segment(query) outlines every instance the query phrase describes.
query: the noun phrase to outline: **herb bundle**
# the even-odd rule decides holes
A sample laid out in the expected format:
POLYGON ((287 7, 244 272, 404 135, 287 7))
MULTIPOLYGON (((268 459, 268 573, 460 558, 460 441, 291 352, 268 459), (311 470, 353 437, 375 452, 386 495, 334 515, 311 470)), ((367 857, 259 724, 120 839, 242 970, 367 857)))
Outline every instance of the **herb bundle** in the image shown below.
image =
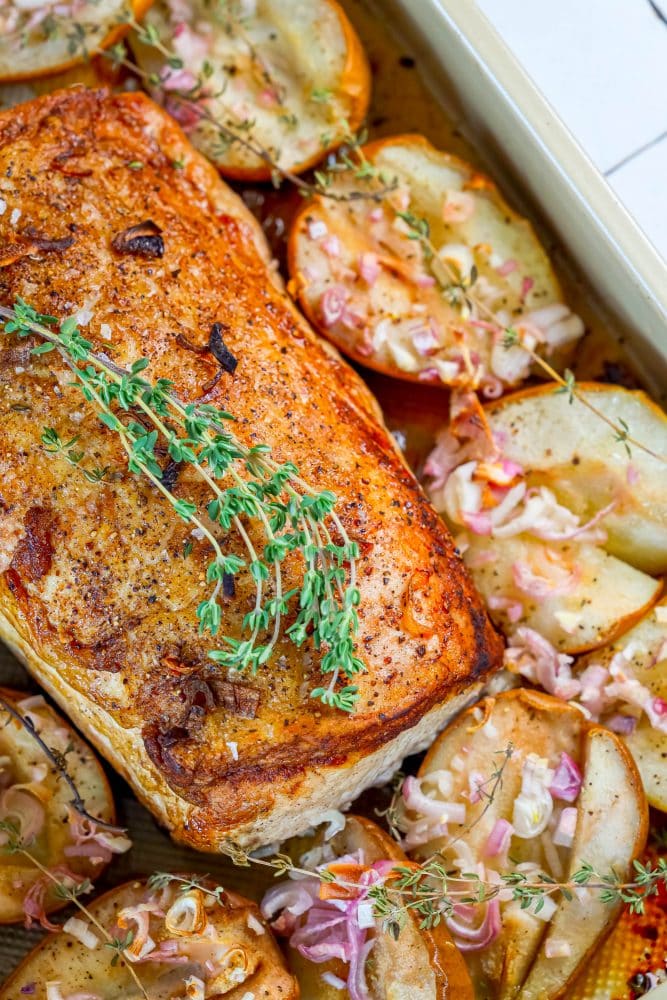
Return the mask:
MULTIPOLYGON (((19 298, 12 308, 0 307, 6 335, 37 335, 42 342, 31 350, 34 356, 56 351, 74 375, 74 383, 95 409, 99 420, 117 435, 124 450, 129 471, 148 480, 179 517, 208 542, 213 555, 205 571, 209 592, 196 609, 200 633, 218 637, 222 623, 222 592, 242 570, 249 574, 255 585, 255 602, 243 621, 242 636, 223 635, 209 658, 227 668, 256 670, 269 662, 283 633, 283 622, 290 613, 293 618, 283 634, 299 649, 309 640, 321 655, 319 666, 330 682, 311 691, 311 696, 334 708, 351 712, 358 697, 357 685, 336 686, 341 676, 350 681, 365 667, 356 655, 354 638, 358 625, 359 590, 356 585, 357 544, 350 539, 336 509, 336 496, 329 491, 314 491, 301 479, 293 463, 275 463, 267 445, 245 446, 232 431, 233 416, 210 403, 182 403, 168 379, 149 380, 143 375, 150 362, 140 358, 124 370, 96 351, 71 317, 60 322, 54 317, 40 314, 19 298), (191 467, 211 494, 204 510, 193 500, 173 495, 155 455, 159 439, 166 445, 170 460, 191 467), (300 586, 284 589, 282 564, 290 554, 297 554, 305 565, 300 586), (245 558, 226 552, 222 537, 235 529, 245 548, 245 558), (249 521, 259 524, 265 537, 264 547, 258 552, 246 526, 249 521)), ((62 443, 53 429, 45 428, 42 439, 50 453, 63 454, 70 463, 78 466, 83 455, 72 452, 73 442, 62 443)), ((86 478, 102 478, 96 471, 86 478)))

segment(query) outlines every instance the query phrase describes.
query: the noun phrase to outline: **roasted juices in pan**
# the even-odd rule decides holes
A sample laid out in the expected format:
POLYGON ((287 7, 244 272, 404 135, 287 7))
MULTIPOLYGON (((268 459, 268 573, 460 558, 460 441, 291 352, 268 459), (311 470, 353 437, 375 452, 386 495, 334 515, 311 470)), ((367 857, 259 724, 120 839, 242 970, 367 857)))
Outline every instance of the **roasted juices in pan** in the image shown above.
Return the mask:
POLYGON ((1 216, 0 305, 42 313, 41 328, 82 337, 112 382, 132 370, 154 388, 171 379, 172 408, 160 439, 139 402, 120 412, 117 397, 101 423, 99 404, 72 385, 71 352, 30 353, 44 339, 39 332, 4 340, 1 371, 5 414, 0 433, 1 636, 178 840, 199 849, 221 850, 230 839, 250 846, 274 842, 310 826, 328 809, 351 801, 417 747, 427 745, 437 728, 477 695, 500 656, 500 645, 446 529, 404 465, 362 380, 300 318, 271 267, 263 239, 248 212, 167 115, 142 94, 116 96, 82 89, 50 95, 0 116, 0 195, 10 190, 13 210, 1 216), (266 468, 316 504, 336 503, 330 516, 302 514, 323 551, 336 553, 330 602, 347 621, 358 615, 358 630, 340 630, 339 641, 307 642, 322 625, 310 612, 304 582, 313 554, 298 537, 281 563, 278 583, 262 517, 238 508, 223 531, 210 486, 169 439, 174 407, 214 423, 214 437, 231 429, 246 458, 233 466, 242 480, 259 482, 266 468), (141 453, 150 477, 127 470, 127 433, 141 453), (263 644, 242 660, 253 624, 263 644), (283 623, 270 644, 277 610, 283 623), (190 503, 204 513, 193 523, 190 503), (256 610, 259 577, 264 603, 256 610), (201 611, 211 589, 216 600, 201 611))

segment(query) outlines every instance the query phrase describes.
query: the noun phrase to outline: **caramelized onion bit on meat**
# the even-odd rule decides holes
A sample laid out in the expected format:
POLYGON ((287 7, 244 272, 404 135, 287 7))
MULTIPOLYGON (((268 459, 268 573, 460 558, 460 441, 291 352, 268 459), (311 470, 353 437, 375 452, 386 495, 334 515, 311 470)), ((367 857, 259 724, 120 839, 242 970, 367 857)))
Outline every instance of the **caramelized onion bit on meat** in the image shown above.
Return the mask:
POLYGON ((164 487, 171 492, 174 488, 181 470, 184 464, 183 462, 177 462, 173 460, 169 460, 162 472, 161 482, 164 487))
POLYGON ((54 252, 66 250, 75 243, 75 238, 72 234, 58 238, 53 238, 42 235, 32 228, 29 228, 24 231, 23 236, 30 240, 35 249, 46 252, 54 252))
POLYGON ((183 679, 181 684, 182 696, 185 703, 185 718, 183 724, 191 727, 194 721, 193 717, 201 719, 209 711, 215 709, 215 701, 213 693, 207 683, 199 677, 191 675, 183 679))
POLYGON ((219 323, 214 323, 211 329, 209 340, 209 349, 224 370, 233 375, 238 365, 238 361, 225 344, 222 335, 223 325, 219 323))
POLYGON ((164 255, 164 243, 161 233, 161 229, 151 220, 146 220, 117 234, 112 241, 112 248, 119 253, 142 257, 147 259, 160 258, 164 255))
POLYGON ((182 763, 173 751, 192 737, 190 733, 186 728, 179 726, 174 726, 163 732, 159 731, 155 726, 152 730, 144 731, 143 737, 144 743, 148 756, 154 764, 166 773, 173 782, 183 784, 193 780, 193 771, 182 763))
POLYGON ((208 683, 213 690, 218 704, 231 714, 241 718, 255 719, 260 700, 260 692, 252 686, 210 676, 208 683))
POLYGON ((6 267, 28 256, 32 256, 41 252, 64 251, 75 242, 75 237, 70 235, 60 238, 52 238, 40 235, 30 228, 22 234, 18 234, 5 242, 0 248, 0 267, 6 267))
POLYGON ((185 349, 197 354, 203 355, 209 351, 209 347, 205 344, 197 345, 188 340, 183 334, 179 333, 176 337, 176 342, 185 349))

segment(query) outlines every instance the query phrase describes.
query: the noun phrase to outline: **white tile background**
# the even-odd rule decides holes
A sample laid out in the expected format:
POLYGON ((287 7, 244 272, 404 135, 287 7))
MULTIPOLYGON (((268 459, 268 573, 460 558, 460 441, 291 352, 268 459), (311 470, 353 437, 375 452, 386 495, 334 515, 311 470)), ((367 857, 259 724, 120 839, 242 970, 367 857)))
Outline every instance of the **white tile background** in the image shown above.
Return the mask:
POLYGON ((555 4, 550 0, 477 0, 479 5, 622 200, 660 252, 667 260, 667 0, 560 0, 555 4))

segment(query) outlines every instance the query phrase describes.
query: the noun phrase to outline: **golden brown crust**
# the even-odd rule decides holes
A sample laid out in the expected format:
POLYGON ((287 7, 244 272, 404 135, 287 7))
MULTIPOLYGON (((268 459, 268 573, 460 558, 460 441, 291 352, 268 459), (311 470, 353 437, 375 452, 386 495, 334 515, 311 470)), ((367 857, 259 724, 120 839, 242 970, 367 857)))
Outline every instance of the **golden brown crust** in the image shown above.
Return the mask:
MULTIPOLYGON (((0 270, 0 302, 10 304, 20 295, 41 311, 63 316, 85 307, 94 314, 85 332, 120 365, 148 355, 151 375, 173 378, 179 395, 189 400, 207 398, 237 415, 236 431, 243 440, 267 442, 278 460, 293 459, 308 482, 336 491, 342 518, 361 549, 360 653, 369 669, 360 679, 361 703, 352 717, 326 709, 306 696, 318 680, 315 665, 306 679, 302 653, 284 641, 271 668, 241 680, 256 701, 255 717, 229 711, 228 679, 206 659, 212 640, 197 636, 195 612, 208 552, 148 485, 127 473, 118 443, 95 419, 52 354, 27 362, 0 383, 3 416, 0 446, 5 464, 0 487, 0 598, 6 635, 60 700, 77 699, 76 718, 96 716, 89 733, 107 755, 122 729, 142 734, 144 749, 127 765, 138 792, 148 799, 145 774, 192 806, 188 840, 199 847, 271 811, 277 788, 294 796, 317 769, 351 764, 384 745, 497 664, 501 648, 442 524, 370 410, 367 391, 353 371, 324 348, 293 308, 266 266, 267 252, 248 213, 167 116, 142 94, 109 95, 102 91, 59 92, 0 116, 0 192, 9 206, 0 221, 2 243, 45 237, 72 243, 63 249, 31 251, 0 270), (39 445, 42 427, 54 426, 65 440, 77 434, 90 464, 112 467, 112 476, 95 486, 39 445), (164 257, 152 260, 115 252, 110 243, 120 232, 149 218, 163 231, 164 257), (212 355, 189 349, 205 346, 213 323, 222 322, 227 345, 240 362, 234 376, 220 373, 212 355), (187 539, 195 542, 188 560, 181 555, 187 539), (100 720, 107 718, 109 731, 99 734, 100 720), (103 323, 112 330, 105 345, 103 323)), ((222 628, 236 635, 251 592, 241 580, 222 628)), ((186 470, 177 477, 176 495, 202 497, 186 470)), ((288 579, 299 572, 298 563, 285 566, 288 579)))

